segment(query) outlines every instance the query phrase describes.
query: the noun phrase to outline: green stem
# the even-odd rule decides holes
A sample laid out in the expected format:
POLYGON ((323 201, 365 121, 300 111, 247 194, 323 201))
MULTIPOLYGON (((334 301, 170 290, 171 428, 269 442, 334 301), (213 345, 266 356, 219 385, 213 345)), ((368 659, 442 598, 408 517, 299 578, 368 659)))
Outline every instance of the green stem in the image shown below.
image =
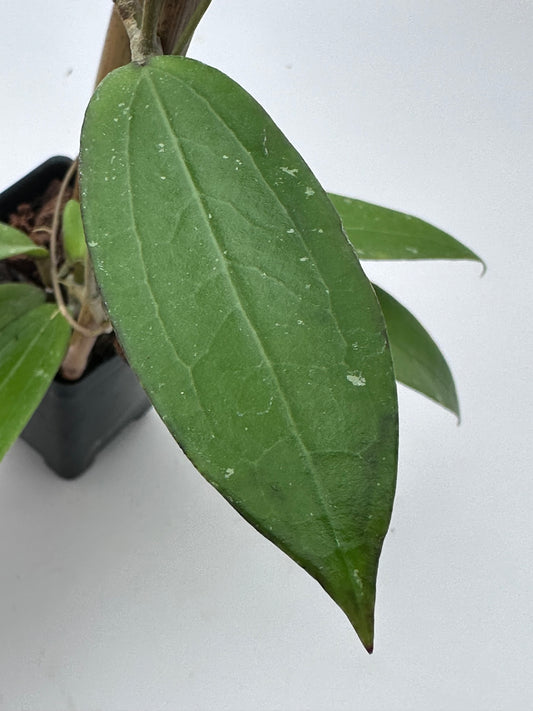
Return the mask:
POLYGON ((173 47, 172 54, 176 55, 180 55, 184 54, 191 40, 193 34, 195 30, 210 4, 211 0, 200 0, 200 1, 189 21, 173 47))
POLYGON ((145 57, 162 53, 161 46, 157 34, 158 23, 162 4, 162 0, 144 0, 144 4, 141 28, 141 47, 145 57))
POLYGON ((132 62, 144 64, 148 57, 161 53, 161 47, 157 35, 157 28, 162 0, 144 0, 142 20, 139 26, 139 16, 140 6, 137 0, 114 0, 117 9, 129 37, 132 62))

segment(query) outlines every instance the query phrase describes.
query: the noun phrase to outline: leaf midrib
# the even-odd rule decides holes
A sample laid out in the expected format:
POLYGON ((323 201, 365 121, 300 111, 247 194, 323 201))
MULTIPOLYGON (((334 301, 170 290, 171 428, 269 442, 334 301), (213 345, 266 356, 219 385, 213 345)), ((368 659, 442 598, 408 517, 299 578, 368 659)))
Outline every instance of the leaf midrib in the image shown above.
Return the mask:
MULTIPOLYGON (((213 108, 210 102, 194 88, 186 83, 182 84, 196 97, 202 101, 210 113, 214 115, 216 119, 222 123, 240 147, 244 148, 250 161, 253 165, 263 185, 270 193, 287 217, 290 223, 295 229, 295 234, 300 240, 302 248, 310 258, 314 256, 310 250, 309 246, 301 236, 301 231, 286 207, 264 176, 255 159, 248 149, 244 146, 235 132, 213 108)), ((329 305, 329 311, 337 329, 337 333, 344 342, 345 346, 349 349, 349 345, 346 340, 335 313, 331 301, 330 291, 316 262, 314 265, 321 282, 325 290, 329 305)), ((169 72, 161 68, 154 69, 152 66, 151 71, 158 71, 169 76, 176 81, 176 76, 169 72)), ((353 251, 357 260, 355 249, 348 238, 344 235, 347 244, 353 251)), ((156 98, 166 117, 166 112, 163 105, 158 96, 156 98)), ((339 228, 343 234, 341 218, 336 212, 339 224, 339 228)), ((150 80, 155 92, 155 86, 152 80, 150 80)))
MULTIPOLYGON (((286 417, 305 459, 309 470, 329 527, 346 570, 348 579, 355 594, 355 599, 359 599, 361 590, 355 584, 352 577, 349 562, 332 523, 330 511, 326 503, 323 491, 317 479, 317 473, 308 449, 297 426, 289 404, 282 389, 271 360, 257 331, 244 307, 237 288, 226 265, 226 260, 211 226, 207 211, 205 207, 180 145, 168 119, 166 111, 151 77, 147 72, 145 78, 149 84, 155 99, 159 106, 173 144, 181 157, 187 178, 195 195, 213 244, 219 255, 220 263, 226 274, 227 280, 234 295, 235 301, 248 325, 253 338, 268 367, 286 412, 286 417)), ((262 173, 254 162, 254 164, 263 181, 262 173)), ((234 134, 236 140, 242 146, 237 136, 234 134)), ((278 202, 280 198, 276 195, 278 202)), ((175 76, 171 75, 175 81, 175 76)), ((217 118, 221 120, 217 113, 217 118)))

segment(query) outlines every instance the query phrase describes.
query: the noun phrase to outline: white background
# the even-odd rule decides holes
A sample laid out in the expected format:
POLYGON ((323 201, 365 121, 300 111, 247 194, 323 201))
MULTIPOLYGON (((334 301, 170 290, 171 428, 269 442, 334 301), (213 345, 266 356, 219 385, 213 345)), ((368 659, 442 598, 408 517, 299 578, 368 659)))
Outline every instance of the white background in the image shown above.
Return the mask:
MULTIPOLYGON (((18 441, 0 465, 0 709, 10 711, 224 710, 513 710, 533 708, 532 582, 532 345, 532 63, 533 5, 527 1, 317 0, 214 0, 188 53, 227 72, 260 100, 310 164, 326 188, 416 214, 446 229, 485 258, 489 272, 480 280, 478 264, 460 263, 369 265, 368 273, 415 312, 445 351, 457 379, 464 419, 459 428, 451 415, 406 389, 400 389, 401 457, 395 510, 380 567, 375 654, 367 656, 343 615, 310 577, 251 529, 187 463, 154 413, 125 430, 78 482, 57 480, 32 450, 18 441)), ((68 0, 28 2, 2 4, 0 151, 0 190, 52 154, 76 155, 80 122, 90 92, 111 3, 68 0)))

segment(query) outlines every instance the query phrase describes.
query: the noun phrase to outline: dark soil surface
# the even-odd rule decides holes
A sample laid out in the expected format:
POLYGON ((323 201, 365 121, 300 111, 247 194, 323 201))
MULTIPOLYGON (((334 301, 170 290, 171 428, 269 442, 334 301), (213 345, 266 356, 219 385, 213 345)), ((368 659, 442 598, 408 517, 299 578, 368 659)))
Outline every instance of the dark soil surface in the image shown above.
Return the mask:
MULTIPOLYGON (((56 201, 62 182, 56 179, 51 182, 44 194, 33 203, 23 203, 18 206, 16 212, 9 214, 9 224, 27 234, 34 243, 40 246, 48 247, 50 240, 50 233, 56 201)), ((21 256, 6 260, 8 270, 14 281, 29 281, 42 288, 43 284, 31 258, 21 256)), ((65 192, 62 207, 71 198, 73 191, 69 186, 65 192)), ((62 258, 61 244, 58 244, 58 259, 62 258)))

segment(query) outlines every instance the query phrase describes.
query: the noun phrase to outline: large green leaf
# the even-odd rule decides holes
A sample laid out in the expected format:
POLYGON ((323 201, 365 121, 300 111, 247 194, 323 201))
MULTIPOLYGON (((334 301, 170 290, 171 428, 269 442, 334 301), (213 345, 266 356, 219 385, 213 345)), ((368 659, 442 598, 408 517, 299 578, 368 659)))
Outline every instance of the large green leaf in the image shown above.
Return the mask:
POLYGON ((399 381, 434 400, 452 411, 459 417, 459 404, 452 374, 444 357, 436 344, 420 323, 408 310, 389 294, 375 284, 374 286, 386 321, 396 377, 399 381))
POLYGON ((112 319, 131 364, 171 432, 200 471, 248 521, 313 574, 347 614, 368 650, 372 648, 375 581, 379 554, 390 517, 395 482, 397 439, 397 411, 394 376, 381 311, 329 200, 304 162, 262 109, 242 88, 220 72, 194 61, 176 57, 156 57, 146 65, 122 67, 102 82, 89 106, 83 129, 80 166, 83 221, 97 276, 112 319))
POLYGON ((333 194, 328 194, 341 218, 347 235, 357 252, 360 259, 377 260, 449 259, 458 260, 474 260, 484 264, 477 255, 454 238, 443 231, 416 217, 359 200, 333 194))
POLYGON ((0 223, 0 259, 11 257, 24 254, 33 257, 44 257, 48 256, 48 251, 46 248, 37 246, 25 233, 4 223, 0 223))
POLYGON ((69 340, 70 328, 54 304, 41 303, 45 296, 39 290, 23 285, 9 285, 0 286, 0 460, 19 435, 41 400, 58 370, 69 340))

